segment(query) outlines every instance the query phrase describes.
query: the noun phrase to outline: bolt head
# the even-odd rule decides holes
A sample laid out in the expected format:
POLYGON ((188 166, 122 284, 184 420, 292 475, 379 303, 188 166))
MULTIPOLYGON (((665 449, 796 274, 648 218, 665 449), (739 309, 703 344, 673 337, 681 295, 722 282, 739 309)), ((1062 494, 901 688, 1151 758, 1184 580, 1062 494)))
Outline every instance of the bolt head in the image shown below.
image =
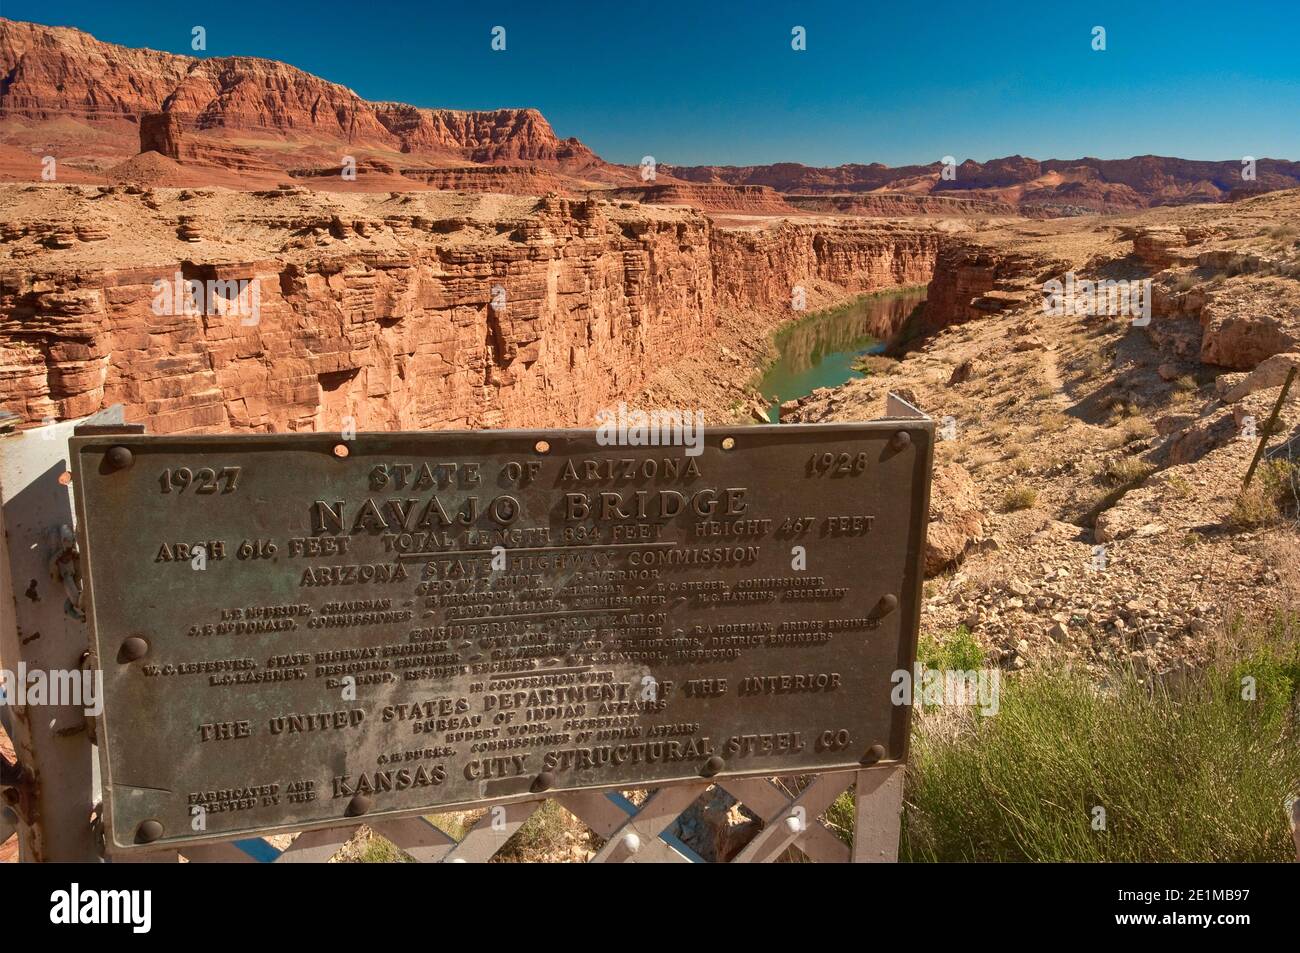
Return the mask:
POLYGON ((881 618, 890 615, 898 609, 899 602, 897 596, 891 593, 882 596, 876 605, 876 609, 874 614, 876 618, 881 618))
POLYGON ((164 830, 162 824, 153 818, 142 822, 137 829, 136 836, 137 843, 150 843, 157 840, 163 836, 164 830))
POLYGON ((884 746, 880 744, 873 744, 867 751, 861 760, 862 764, 867 765, 877 763, 885 757, 887 752, 884 746))
POLYGON ((721 772, 725 766, 725 761, 719 756, 715 755, 708 758, 704 764, 700 772, 702 776, 709 777, 713 776, 721 772))
POLYGON ((554 786, 556 779, 555 774, 549 770, 538 773, 531 786, 532 791, 538 792, 547 790, 554 786))
POLYGON ((112 469, 119 470, 129 468, 133 462, 133 454, 131 450, 124 446, 114 446, 108 450, 106 457, 107 463, 112 469))
POLYGON ((907 448, 911 443, 911 435, 906 431, 898 431, 892 437, 890 441, 890 448, 895 451, 901 451, 907 448))
POLYGON ((371 799, 364 795, 358 794, 353 797, 349 803, 345 811, 346 815, 351 817, 363 815, 369 812, 371 808, 371 799))
POLYGON ((147 640, 139 636, 132 636, 123 641, 119 649, 118 658, 119 663, 128 663, 144 657, 148 652, 150 647, 147 640))

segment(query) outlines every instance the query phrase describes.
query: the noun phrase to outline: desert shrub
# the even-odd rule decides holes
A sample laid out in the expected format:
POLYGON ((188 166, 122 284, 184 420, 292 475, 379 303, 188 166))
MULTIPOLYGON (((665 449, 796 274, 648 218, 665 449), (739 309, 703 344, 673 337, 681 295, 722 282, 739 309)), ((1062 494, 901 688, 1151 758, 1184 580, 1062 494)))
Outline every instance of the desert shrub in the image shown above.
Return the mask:
POLYGON ((918 645, 917 660, 927 668, 943 671, 954 670, 966 671, 977 670, 983 666, 985 651, 978 639, 966 626, 959 626, 954 630, 941 636, 926 632, 922 634, 918 645))
POLYGON ((1059 432, 1069 428, 1072 419, 1064 413, 1057 411, 1042 414, 1039 420, 1039 424, 1045 432, 1052 433, 1059 432))
POLYGON ((1134 457, 1121 457, 1108 463, 1104 472, 1104 480, 1112 486, 1130 487, 1142 481, 1156 469, 1152 464, 1134 457))
POLYGON ((1167 483, 1172 493, 1179 498, 1189 498, 1193 493, 1193 486, 1187 479, 1177 474, 1173 474, 1168 477, 1167 483))
POLYGON ((1037 491, 1031 487, 1024 485, 1016 485, 1005 490, 1000 501, 1000 507, 1003 512, 1011 512, 1033 507, 1037 501, 1037 491))
POLYGON ((854 369, 868 376, 875 374, 887 374, 895 372, 899 366, 896 359, 879 354, 864 354, 857 358, 853 365, 854 369))
POLYGON ((916 719, 906 793, 901 857, 915 861, 1100 861, 1165 862, 1286 861, 1295 856, 1283 802, 1300 786, 1300 742, 1294 706, 1300 658, 1272 653, 1196 673, 1172 686, 1122 673, 1104 690, 1073 673, 1040 669, 1004 679, 997 715, 967 719, 961 732, 928 729, 927 719, 916 719), (1243 699, 1241 676, 1248 671, 1256 680, 1256 700, 1243 699), (1094 829, 1097 807, 1105 809, 1105 829, 1094 829))
POLYGON ((1295 467, 1289 460, 1266 460, 1261 462, 1250 485, 1239 492, 1230 510, 1226 521, 1228 525, 1241 529, 1253 529, 1277 523, 1296 508, 1295 467))
POLYGON ((1099 352, 1092 352, 1080 356, 1073 364, 1073 367, 1082 378, 1094 378, 1103 374, 1107 368, 1108 362, 1104 355, 1099 352))
POLYGON ((1173 382, 1173 387, 1175 391, 1187 393, 1195 392, 1200 387, 1195 379, 1190 375, 1182 375, 1173 382))

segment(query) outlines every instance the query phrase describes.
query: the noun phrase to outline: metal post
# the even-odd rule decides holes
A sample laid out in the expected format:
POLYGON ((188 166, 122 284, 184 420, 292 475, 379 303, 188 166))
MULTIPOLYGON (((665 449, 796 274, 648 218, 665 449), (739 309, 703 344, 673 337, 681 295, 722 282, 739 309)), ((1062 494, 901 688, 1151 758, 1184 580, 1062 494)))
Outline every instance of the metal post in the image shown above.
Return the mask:
POLYGON ((1271 434, 1289 390, 1297 372, 1297 367, 1291 366, 1281 390, 1277 401, 1263 429, 1260 440, 1244 480, 1243 485, 1243 490, 1248 487, 1271 434))
POLYGON ((906 770, 905 765, 891 765, 886 767, 866 769, 857 772, 855 795, 855 818, 852 851, 852 862, 897 862, 901 827, 903 784, 906 770))
MULTIPOLYGON (((77 571, 71 488, 68 482, 68 438, 82 421, 72 420, 24 431, 0 432, 0 528, 4 533, 0 552, 0 667, 7 671, 6 692, 15 693, 18 668, 46 673, 79 671, 88 646, 86 626, 76 599, 77 571)), ((91 821, 96 800, 92 745, 84 707, 72 705, 6 706, 6 723, 11 732, 18 763, 6 781, 3 799, 17 817, 20 861, 90 862, 100 860, 91 821)), ((122 422, 120 406, 85 419, 96 426, 122 422)))

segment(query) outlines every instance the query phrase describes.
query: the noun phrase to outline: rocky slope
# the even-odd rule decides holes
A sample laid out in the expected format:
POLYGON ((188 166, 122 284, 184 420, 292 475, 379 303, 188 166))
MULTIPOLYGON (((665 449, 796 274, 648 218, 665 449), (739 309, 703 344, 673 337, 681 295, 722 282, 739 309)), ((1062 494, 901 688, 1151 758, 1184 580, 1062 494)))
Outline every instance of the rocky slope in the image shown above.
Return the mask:
MULTIPOLYGON (((1155 674, 1204 659, 1232 636, 1234 618, 1259 617, 1300 606, 1300 467, 1272 487, 1275 512, 1240 494, 1244 474, 1290 367, 1300 367, 1300 191, 1285 191, 1224 205, 1150 211, 1134 217, 1006 224, 950 236, 939 251, 924 313, 900 359, 842 387, 819 393, 790 408, 790 419, 809 421, 860 419, 880 412, 887 390, 904 391, 940 422, 935 495, 959 502, 970 480, 978 504, 931 514, 946 571, 927 584, 923 627, 938 641, 966 625, 1002 666, 1074 663, 1104 674, 1118 660, 1155 674), (1044 312, 1044 283, 1069 272, 1078 279, 1151 281, 1152 306, 1149 324, 1139 315, 1044 312)), ((1268 453, 1300 464, 1300 385, 1285 401, 1268 453)))
POLYGON ((32 425, 118 403, 152 431, 339 429, 349 417, 362 429, 565 425, 590 422, 599 408, 636 391, 657 369, 711 340, 721 314, 789 311, 793 286, 807 286, 811 305, 864 290, 927 281, 944 232, 936 226, 850 221, 767 222, 724 229, 696 211, 552 196, 541 200, 428 192, 342 195, 289 188, 252 193, 124 187, 6 186, 0 197, 0 404, 32 425), (199 313, 156 313, 160 290, 179 270, 185 279, 250 282, 260 301, 256 319, 211 297, 199 313))

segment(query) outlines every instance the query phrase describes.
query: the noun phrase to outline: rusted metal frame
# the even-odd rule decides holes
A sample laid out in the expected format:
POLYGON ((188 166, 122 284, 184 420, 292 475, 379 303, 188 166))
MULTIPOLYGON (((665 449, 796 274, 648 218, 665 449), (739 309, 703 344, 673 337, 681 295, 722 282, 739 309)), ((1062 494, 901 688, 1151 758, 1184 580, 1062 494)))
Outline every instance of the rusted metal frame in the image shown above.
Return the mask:
POLYGON ((457 845, 457 841, 423 816, 403 818, 374 825, 372 829, 419 862, 441 862, 457 845))
POLYGON ((276 859, 275 863, 322 863, 328 860, 356 834, 359 824, 350 825, 320 830, 307 831, 299 835, 276 859))
MULTIPOLYGON (((673 850, 681 854, 693 863, 705 863, 704 859, 668 829, 660 833, 660 840, 673 850)), ((606 798, 625 813, 630 815, 639 810, 638 806, 626 798, 621 792, 613 791, 604 793, 606 798)))
POLYGON ((443 855, 442 863, 483 863, 489 861, 496 853, 542 804, 541 799, 499 805, 495 805, 483 814, 460 841, 443 855))
MULTIPOLYGON (((4 527, 0 548, 0 662, 15 675, 21 662, 29 671, 75 671, 81 669, 88 644, 87 630, 76 601, 77 555, 71 541, 75 523, 71 489, 62 475, 69 471, 68 439, 81 424, 112 429, 123 424, 120 406, 82 420, 71 420, 27 430, 0 434, 0 523, 4 527)), ((96 778, 90 730, 83 707, 43 706, 37 718, 30 709, 14 707, 7 715, 21 774, 5 793, 18 825, 20 859, 26 861, 91 862, 101 859, 91 819, 96 799, 96 778)))
MULTIPOLYGON (((765 828, 734 862, 772 862, 791 846, 817 862, 896 862, 905 765, 889 765, 855 772, 840 772, 817 775, 800 795, 792 797, 772 779, 727 779, 717 785, 764 819, 765 828), (819 820, 820 815, 850 784, 854 784, 854 840, 851 848, 819 820), (791 817, 800 817, 801 830, 788 823, 791 817)), ((710 785, 689 783, 656 790, 640 809, 621 796, 588 791, 559 795, 553 799, 608 843, 591 862, 704 862, 696 853, 665 831, 710 785)), ((459 843, 424 817, 407 817, 377 824, 371 829, 420 862, 489 862, 546 799, 495 806, 499 813, 487 812, 459 843)), ((359 824, 302 832, 285 851, 278 851, 263 839, 219 841, 154 852, 134 852, 115 859, 119 862, 176 862, 178 854, 192 862, 248 863, 255 862, 324 862, 356 834, 359 824)))
MULTIPOLYGON (((601 838, 607 841, 629 820, 634 818, 640 809, 622 796, 609 794, 603 795, 593 792, 576 792, 556 797, 557 801, 601 838)), ((658 837, 647 839, 641 846, 640 862, 704 862, 698 855, 679 840, 666 832, 661 832, 658 837)))
POLYGON ((853 863, 897 862, 901 826, 903 790, 906 770, 906 765, 891 765, 857 772, 854 799, 854 828, 852 858, 853 863))

